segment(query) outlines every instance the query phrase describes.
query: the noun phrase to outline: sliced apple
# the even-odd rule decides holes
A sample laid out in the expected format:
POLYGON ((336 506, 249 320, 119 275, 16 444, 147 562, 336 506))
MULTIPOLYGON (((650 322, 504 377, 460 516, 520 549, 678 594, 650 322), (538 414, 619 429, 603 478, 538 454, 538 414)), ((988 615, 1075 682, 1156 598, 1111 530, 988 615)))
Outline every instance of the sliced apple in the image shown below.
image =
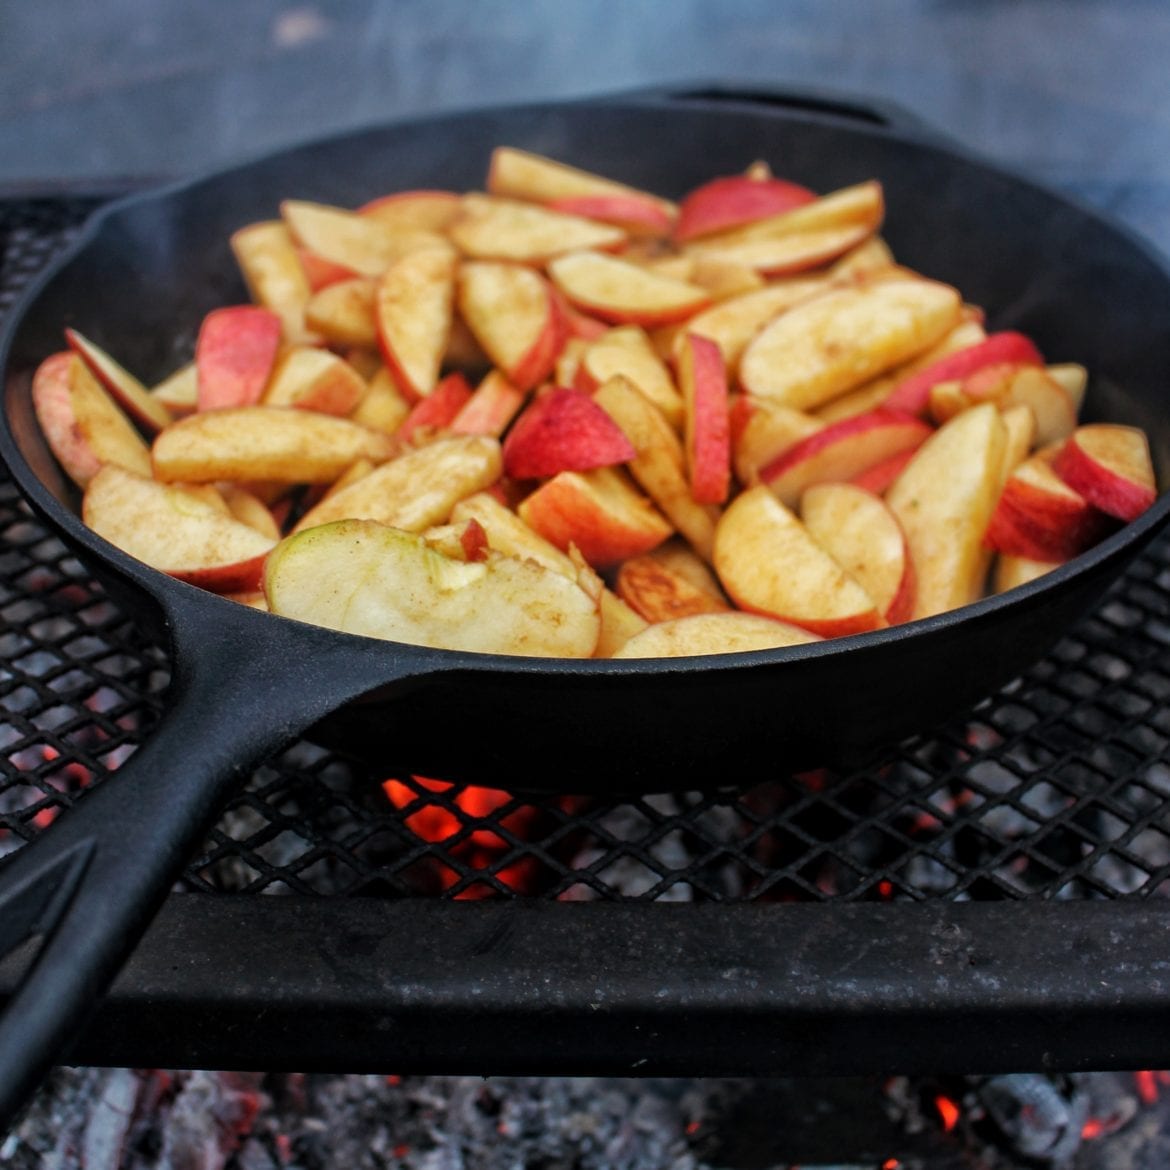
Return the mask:
POLYGON ((737 395, 732 411, 733 461, 739 482, 746 486, 757 482, 763 469, 773 464, 798 444, 825 428, 819 419, 802 411, 748 395, 737 395))
POLYGON ((489 546, 497 551, 513 557, 530 558, 555 571, 571 576, 576 576, 577 567, 566 553, 540 535, 519 516, 489 492, 479 492, 468 496, 456 503, 451 512, 451 521, 459 525, 474 519, 485 532, 489 546))
POLYGON ((158 435, 150 451, 155 478, 168 482, 203 483, 226 480, 241 481, 273 480, 285 483, 330 483, 358 459, 365 458, 381 463, 395 454, 399 446, 392 437, 345 419, 309 411, 256 406, 200 412, 177 421, 158 435))
POLYGON ((399 388, 393 376, 385 366, 381 366, 369 380, 365 394, 350 414, 350 420, 365 427, 393 435, 402 425, 411 412, 411 403, 399 388))
POLYGON ((372 278, 354 277, 328 285, 313 293, 305 307, 305 320, 307 325, 318 333, 331 345, 375 348, 378 343, 376 316, 376 287, 372 278))
POLYGON ((631 323, 652 326, 683 319, 705 307, 712 301, 709 292, 700 286, 657 274, 629 261, 594 251, 578 251, 559 256, 548 264, 549 275, 560 290, 576 308, 612 323, 631 323))
POLYGON ((384 358, 401 389, 419 399, 431 393, 437 383, 452 324, 457 257, 453 249, 443 245, 413 251, 392 263, 379 280, 375 292, 375 312, 378 340, 384 358))
POLYGON ((1060 562, 1052 562, 1008 554, 1000 554, 996 557, 993 573, 993 588, 996 593, 1003 593, 1009 589, 1026 584, 1038 579, 1059 566, 1060 562))
POLYGON ((599 468, 584 472, 565 471, 548 481, 521 502, 518 508, 519 515, 540 535, 562 550, 575 546, 590 565, 599 570, 609 568, 630 557, 646 552, 669 537, 674 529, 633 486, 625 475, 615 468, 599 468))
POLYGON ((681 537, 673 537, 646 554, 671 573, 682 577, 695 587, 706 592, 721 604, 727 601, 718 581, 708 564, 681 537))
POLYGON ((605 334, 587 346, 582 352, 573 382, 578 389, 591 393, 615 375, 623 375, 633 382, 644 395, 660 409, 671 424, 681 430, 685 413, 683 401, 666 365, 658 355, 645 331, 638 325, 611 327, 605 334))
POLYGON ((254 405, 260 401, 272 372, 282 339, 281 319, 271 310, 251 305, 236 305, 213 310, 206 315, 201 324, 196 344, 195 357, 199 411, 254 405))
POLYGON ((693 190, 679 203, 679 213, 673 238, 680 243, 705 235, 750 223, 788 211, 815 200, 816 194, 805 186, 769 176, 744 174, 714 178, 693 190))
POLYGON ((291 344, 311 343, 316 335, 306 326, 305 309, 312 292, 310 282, 299 257, 296 245, 286 225, 278 220, 253 223, 238 230, 230 237, 230 245, 252 300, 257 304, 274 312, 280 317, 285 341, 291 344))
POLYGON ((800 498, 800 517, 809 533, 872 597, 884 619, 891 624, 905 621, 913 611, 916 585, 913 564, 903 531, 892 511, 879 497, 855 485, 846 483, 823 483, 808 488, 800 498))
POLYGON ((496 369, 487 374, 451 421, 449 429, 454 434, 478 434, 499 437, 504 433, 525 402, 526 394, 514 386, 496 369))
POLYGON ((271 510, 260 497, 250 490, 237 484, 224 484, 220 490, 220 494, 231 516, 274 542, 280 539, 281 530, 271 510))
POLYGON ((692 496, 685 468, 685 452, 680 438, 660 410, 644 396, 630 380, 621 375, 614 375, 594 394, 594 401, 609 413, 635 448, 636 454, 628 466, 629 471, 658 507, 701 557, 709 561, 718 510, 715 506, 698 503, 692 496))
POLYGON ((82 505, 82 517, 92 530, 133 557, 176 578, 222 593, 258 588, 265 558, 276 540, 239 521, 185 486, 162 484, 111 464, 98 471, 87 486, 82 505))
POLYGON ((296 528, 300 530, 345 518, 369 519, 417 533, 447 521, 456 502, 491 485, 500 476, 502 465, 499 442, 487 436, 460 436, 442 439, 392 459, 343 490, 332 493, 302 517, 296 528))
POLYGON ((151 395, 146 386, 101 348, 74 329, 65 328, 65 337, 68 344, 82 359, 92 373, 130 417, 154 433, 173 421, 173 416, 163 403, 151 395))
POLYGON ((535 397, 513 425, 503 445, 504 468, 507 474, 517 479, 549 478, 563 471, 583 471, 627 462, 636 456, 635 448, 610 415, 587 395, 576 390, 558 387, 549 389, 535 397))
POLYGON ((710 242, 693 245, 700 256, 746 267, 766 277, 787 276, 821 267, 855 249, 871 235, 872 228, 864 224, 848 224, 841 226, 781 235, 771 239, 749 240, 734 244, 717 242, 717 237, 710 242))
POLYGON ((447 429, 471 399, 473 391, 465 376, 458 370, 441 379, 432 393, 415 403, 398 428, 397 437, 403 440, 417 441, 420 436, 447 429))
POLYGON ((184 364, 150 389, 149 393, 166 408, 172 419, 196 410, 198 405, 197 390, 197 374, 195 363, 192 361, 184 364))
POLYGON ((650 625, 646 630, 628 639, 611 657, 623 659, 640 658, 671 658, 772 649, 821 641, 816 634, 789 623, 755 614, 728 612, 692 615, 650 625))
POLYGON ((876 495, 883 495, 895 481, 914 456, 916 448, 908 448, 868 468, 852 477, 849 482, 876 495))
POLYGON ((780 503, 762 484, 741 493, 725 510, 716 528, 713 556, 714 569, 727 593, 741 609, 786 621, 822 636, 838 636, 875 629, 884 624, 875 600, 815 540, 793 512, 780 503))
POLYGON ((626 240, 626 233, 619 228, 521 201, 472 193, 464 197, 460 213, 448 229, 447 235, 465 255, 474 259, 510 261, 539 265, 566 252, 582 249, 612 250, 620 247, 626 240))
POLYGON ((678 363, 678 374, 685 407, 685 430, 684 447, 692 497, 700 504, 721 504, 728 498, 731 476, 731 451, 727 376, 720 349, 712 340, 696 334, 687 334, 678 363))
POLYGON ((960 414, 938 429, 916 452, 884 497, 905 531, 917 580, 916 598, 912 617, 919 618, 951 610, 975 601, 982 594, 989 558, 984 539, 1000 490, 1005 430, 1000 414, 993 404, 984 403, 960 414))
POLYGON ((630 639, 647 628, 648 623, 609 588, 603 590, 599 599, 599 609, 601 620, 601 631, 593 656, 599 658, 613 657, 630 639))
POLYGON ((893 254, 887 243, 879 237, 871 235, 867 240, 841 257, 831 266, 829 275, 835 282, 865 279, 893 267, 896 262, 893 254))
POLYGON ((805 489, 816 483, 850 480, 877 464, 906 450, 913 450, 922 444, 932 432, 930 425, 910 414, 879 408, 872 411, 847 418, 819 429, 790 447, 775 460, 759 470, 759 478, 786 505, 794 507, 805 489))
POLYGON ((669 235, 673 226, 672 216, 661 205, 640 195, 567 195, 550 201, 544 205, 551 210, 592 220, 619 228, 628 235, 657 237, 669 235))
POLYGON ((747 392, 800 409, 811 409, 905 361, 938 341, 955 324, 961 309, 961 298, 955 289, 937 282, 915 279, 897 279, 864 286, 836 289, 791 308, 765 327, 744 350, 739 369, 740 384, 747 392))
POLYGON ((1118 424, 1098 423, 1078 426, 1058 452, 1053 463, 1053 469, 1062 480, 1102 512, 1127 522, 1135 519, 1154 503, 1158 491, 1147 436, 1138 428, 1118 424))
POLYGON ((311 410, 339 416, 349 415, 366 393, 367 385, 349 363, 330 351, 311 347, 296 347, 286 350, 278 360, 263 395, 262 404, 311 410))
POLYGON ((308 280, 311 293, 315 293, 336 283, 356 278, 350 268, 333 260, 323 258, 305 247, 297 247, 297 254, 308 280))
POLYGON ((529 390, 544 380, 553 368, 567 338, 566 323, 553 289, 541 275, 521 265, 484 261, 465 262, 460 268, 457 297, 460 314, 493 364, 520 390, 529 390))
POLYGON ((616 589, 618 595, 648 622, 655 623, 700 613, 726 612, 731 608, 708 591, 694 585, 687 577, 656 560, 651 554, 627 559, 618 570, 616 589))
POLYGON ((441 555, 420 536, 367 520, 342 520, 288 537, 268 556, 263 587, 271 612, 351 634, 448 649, 503 654, 588 658, 594 651, 600 630, 597 599, 572 580, 530 561, 489 554, 486 560, 470 562, 441 555))
POLYGON ((461 197, 454 191, 435 189, 414 189, 383 195, 367 202, 357 209, 357 214, 377 220, 395 232, 410 232, 423 231, 443 233, 459 212, 461 197))

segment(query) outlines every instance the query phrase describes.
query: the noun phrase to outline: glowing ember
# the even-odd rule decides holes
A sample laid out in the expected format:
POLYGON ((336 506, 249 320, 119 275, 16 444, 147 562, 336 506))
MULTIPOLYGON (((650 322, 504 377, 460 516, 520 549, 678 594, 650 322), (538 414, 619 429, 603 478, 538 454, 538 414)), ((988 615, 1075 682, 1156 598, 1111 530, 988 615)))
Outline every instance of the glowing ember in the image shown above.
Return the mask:
POLYGON ((935 1098, 935 1105, 938 1111, 945 1132, 950 1132, 957 1124, 960 1114, 959 1106, 953 1100, 941 1095, 935 1098))

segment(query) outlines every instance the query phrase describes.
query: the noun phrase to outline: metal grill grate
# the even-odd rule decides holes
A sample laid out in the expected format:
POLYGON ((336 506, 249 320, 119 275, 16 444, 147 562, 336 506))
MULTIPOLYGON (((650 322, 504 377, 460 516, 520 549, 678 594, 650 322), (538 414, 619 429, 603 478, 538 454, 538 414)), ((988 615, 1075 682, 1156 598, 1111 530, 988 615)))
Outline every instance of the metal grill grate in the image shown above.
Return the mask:
MULTIPOLYGON (((468 898, 526 895, 565 900, 761 901, 1094 899, 1160 895, 1170 890, 1170 668, 1164 665, 1170 633, 1170 540, 1161 539, 1099 608, 1030 673, 936 736, 909 744, 880 764, 851 775, 775 776, 759 761, 733 761, 708 792, 617 801, 567 798, 515 799, 408 777, 387 781, 301 742, 259 770, 227 810, 184 876, 185 889, 203 892, 468 898)), ((72 558, 31 518, 8 479, 0 479, 0 854, 19 846, 134 749, 162 711, 169 664, 72 558)), ((0 313, 94 207, 90 199, 44 199, 0 203, 0 313)))

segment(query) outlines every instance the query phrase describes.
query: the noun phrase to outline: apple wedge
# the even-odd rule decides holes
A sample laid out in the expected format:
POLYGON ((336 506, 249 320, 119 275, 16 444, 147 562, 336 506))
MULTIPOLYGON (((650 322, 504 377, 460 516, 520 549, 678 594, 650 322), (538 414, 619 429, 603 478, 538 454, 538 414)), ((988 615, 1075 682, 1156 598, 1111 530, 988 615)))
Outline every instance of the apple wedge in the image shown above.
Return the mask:
POLYGON ((713 566, 728 596, 743 610, 779 619, 828 638, 876 629, 884 623, 875 600, 817 543, 795 514, 778 501, 765 486, 759 485, 740 494, 725 510, 714 533, 713 566))
POLYGON ((644 396, 630 380, 621 375, 614 375, 595 393, 594 399, 614 420, 635 448, 635 457, 628 463, 628 470, 661 511, 701 557, 709 561, 718 511, 715 506, 698 503, 692 496, 685 468, 685 454, 682 441, 660 410, 644 396))
POLYGON ((449 428, 453 434, 476 434, 500 437, 521 409, 527 395, 514 386, 496 369, 487 374, 451 421, 449 428))
POLYGON ((955 324, 961 309, 961 297, 953 287, 923 279, 896 279, 863 286, 832 290, 788 310, 763 329, 746 348, 740 361, 739 380, 744 391, 799 409, 812 409, 866 382, 934 344, 955 324))
POLYGON ((411 412, 411 403, 398 387, 391 373, 385 366, 381 366, 370 379, 366 391, 349 416, 351 421, 365 427, 388 434, 394 434, 402 425, 411 412))
POLYGON ((515 200, 472 193, 463 198, 460 214, 448 228, 447 235, 465 256, 473 259, 508 261, 538 265, 566 252, 583 249, 613 250, 621 247, 627 237, 623 230, 585 218, 551 210, 544 206, 515 200))
POLYGON ((454 191, 435 189, 413 189, 380 196, 367 202, 357 209, 358 215, 376 220, 396 233, 425 232, 443 233, 459 212, 461 197, 454 191))
POLYGON ((1040 578, 1059 566, 1060 562, 1054 562, 1007 554, 999 554, 996 558, 992 576, 992 587, 995 593, 1002 593, 1011 588, 1023 585, 1040 578))
POLYGON ((681 430, 684 417, 683 401, 666 365, 658 355, 646 332, 639 325, 612 327, 582 351, 573 381, 575 388, 592 394, 614 375, 624 375, 661 411, 672 425, 681 430))
POLYGON ((555 387, 538 394, 516 420, 503 444, 504 467, 507 474, 520 480, 552 477, 563 471, 582 471, 625 463, 636 456, 635 448, 610 415, 587 395, 577 390, 555 387))
POLYGON ((1077 427, 1058 452, 1053 463, 1053 469, 1062 480, 1102 512, 1126 522, 1136 519, 1155 502, 1157 489, 1148 440, 1143 430, 1118 424, 1098 423, 1077 427))
POLYGON ((255 405, 260 401, 272 372, 282 340, 281 319, 271 310, 251 305, 235 305, 213 310, 204 317, 197 338, 195 352, 198 407, 199 411, 255 405))
POLYGON ((81 513, 87 525, 100 536, 137 559, 176 578, 220 593, 256 589, 259 584, 265 558, 276 539, 261 533, 185 486, 163 484, 111 464, 98 471, 86 488, 81 513))
POLYGON ((150 455, 155 477, 163 482, 205 483, 227 480, 244 482, 270 480, 286 483, 331 483, 355 461, 366 457, 379 464, 395 454, 399 445, 392 437, 348 420, 311 411, 255 406, 200 412, 177 421, 156 436, 150 455))
POLYGON ((343 490, 331 493, 305 515, 297 525, 297 531, 345 518, 368 519, 413 532, 446 522, 456 502, 493 484, 501 474, 502 464, 499 442, 487 436, 459 436, 436 441, 386 462, 343 490))
POLYGON ((378 340, 383 356, 401 389, 417 398, 426 397, 437 384, 452 325, 457 255, 449 246, 443 245, 414 251, 392 263, 378 281, 375 292, 375 317, 378 340))
POLYGON ((886 623, 895 624, 907 620, 913 610, 916 584, 912 560, 903 531, 892 511, 879 497, 855 485, 846 483, 824 483, 808 488, 800 498, 800 517, 809 533, 872 597, 886 623))
POLYGON ((565 196, 548 201, 545 205, 549 210, 584 218, 617 227, 630 236, 643 237, 662 237, 670 234, 673 226, 672 217, 662 206, 640 195, 622 195, 610 194, 565 196))
POLYGON ((197 391, 198 387, 195 363, 191 361, 180 367, 150 389, 149 393, 166 408, 172 419, 196 411, 198 403, 197 391))
POLYGON ((304 312, 306 324, 324 338, 329 344, 339 346, 356 346, 374 349, 378 343, 376 316, 376 284, 371 278, 353 277, 329 285, 313 293, 306 304, 304 312))
POLYGON ((879 408, 818 429, 790 447, 772 462, 760 469, 758 478, 787 506, 794 507, 805 489, 817 483, 849 480, 887 459, 920 446, 932 432, 931 426, 914 415, 879 408))
POLYGON ((1116 525, 1116 521, 1094 506, 1058 476, 1051 466, 1057 451, 1050 449, 1036 453, 1017 466, 1007 478, 988 527, 986 543, 997 552, 1043 561, 1066 561, 1092 547, 1116 525))
POLYGON ((607 467, 583 472, 565 471, 549 480, 522 501, 517 508, 520 517, 540 535, 565 552, 574 545, 590 565, 599 570, 607 569, 628 558, 648 551, 668 538, 674 529, 635 488, 620 470, 607 467))
POLYGON ((685 425, 684 446, 692 498, 699 504, 722 504, 728 497, 731 478, 731 451, 727 375, 719 346, 709 339, 695 334, 688 334, 684 341, 678 363, 678 377, 683 396, 685 425))
POLYGON ((647 622, 655 623, 700 613, 727 612, 731 607, 710 592, 695 585, 684 575, 648 554, 628 559, 619 567, 616 584, 616 593, 647 622))
POLYGON ((872 228, 864 224, 848 224, 840 226, 779 235, 774 238, 749 240, 737 243, 719 243, 717 238, 691 246, 699 256, 709 260, 714 259, 748 268, 766 278, 789 276, 824 266, 856 248, 872 235, 872 228))
POLYGON ((596 251, 578 251, 560 256, 550 262, 548 272, 555 285, 576 308, 611 323, 629 323, 654 326, 684 319, 708 305, 711 300, 709 292, 702 287, 655 273, 634 263, 596 251))
POLYGON ((294 347, 285 351, 277 362, 262 398, 262 405, 305 409, 338 416, 348 416, 366 394, 367 385, 349 363, 330 351, 311 347, 294 347))
POLYGON ((311 343, 315 338, 305 321, 305 309, 313 291, 291 234, 284 223, 278 220, 254 223, 237 230, 230 238, 231 248, 252 300, 258 305, 276 313, 281 320, 284 340, 291 344, 311 343))
POLYGON ((342 520, 293 535, 279 544, 267 558, 263 587, 272 613, 352 634, 447 649, 502 654, 582 658, 592 655, 601 630, 597 599, 572 580, 532 562, 490 553, 482 562, 448 558, 429 546, 421 536, 367 520, 342 520))
POLYGON ((456 371, 441 379, 431 394, 415 403, 406 416, 396 433, 399 439, 418 442, 419 438, 449 428, 459 414, 470 401, 473 393, 470 385, 462 372, 456 371))
POLYGON ((644 658, 670 658, 761 650, 813 643, 821 640, 816 634, 791 624, 764 616, 733 611, 725 613, 709 613, 683 617, 655 624, 628 639, 611 657, 621 659, 644 658))
POLYGON ((34 374, 31 390, 34 411, 47 444, 64 471, 77 486, 84 488, 104 464, 113 463, 145 475, 150 473, 149 450, 138 432, 76 354, 68 350, 50 356, 41 362, 34 374))
POLYGON ((552 370, 567 339, 567 326, 557 298, 547 280, 538 273, 521 265, 487 261, 470 261, 461 265, 458 279, 457 298, 459 312, 479 344, 492 362, 516 388, 525 392, 542 382, 552 370))
POLYGON ((917 580, 915 605, 911 617, 920 618, 958 608, 977 600, 982 593, 990 556, 983 540, 1000 492, 1005 426, 995 405, 985 403, 965 411, 941 427, 921 445, 886 494, 886 500, 905 531, 917 580))
POLYGON ((817 199, 814 191, 795 183, 767 175, 742 174, 715 178, 692 190, 680 203, 674 238, 677 243, 683 243, 698 237, 740 226, 786 212, 817 199))
POLYGON ((64 332, 66 340, 72 350, 78 354, 92 373, 120 406, 133 419, 153 434, 173 421, 173 416, 163 403, 151 395, 146 386, 117 362, 105 351, 74 329, 66 328, 64 332))

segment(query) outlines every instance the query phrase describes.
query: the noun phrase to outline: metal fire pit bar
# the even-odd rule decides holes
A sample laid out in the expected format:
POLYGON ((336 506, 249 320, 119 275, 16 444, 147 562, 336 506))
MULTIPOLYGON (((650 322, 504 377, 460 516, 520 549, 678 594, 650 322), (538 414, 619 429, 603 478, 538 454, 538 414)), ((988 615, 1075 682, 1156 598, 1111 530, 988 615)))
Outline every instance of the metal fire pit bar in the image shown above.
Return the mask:
MULTIPOLYGON (((500 797, 404 776, 387 781, 302 742, 268 763, 231 804, 70 1057, 89 1064, 390 1072, 707 1074, 942 1072, 1159 1067, 1167 1061, 1161 1025, 1170 1004, 1170 796, 1169 539, 1162 539, 1137 563, 1103 605, 1028 674, 957 722, 849 774, 774 775, 764 763, 737 760, 704 791, 681 796, 598 799, 500 797)), ((26 511, 0 473, 0 856, 20 846, 118 764, 151 732, 170 673, 166 658, 26 511)), ((0 311, 99 200, 56 195, 0 202, 0 311)), ((0 998, 13 988, 24 954, 0 966, 0 998)))

